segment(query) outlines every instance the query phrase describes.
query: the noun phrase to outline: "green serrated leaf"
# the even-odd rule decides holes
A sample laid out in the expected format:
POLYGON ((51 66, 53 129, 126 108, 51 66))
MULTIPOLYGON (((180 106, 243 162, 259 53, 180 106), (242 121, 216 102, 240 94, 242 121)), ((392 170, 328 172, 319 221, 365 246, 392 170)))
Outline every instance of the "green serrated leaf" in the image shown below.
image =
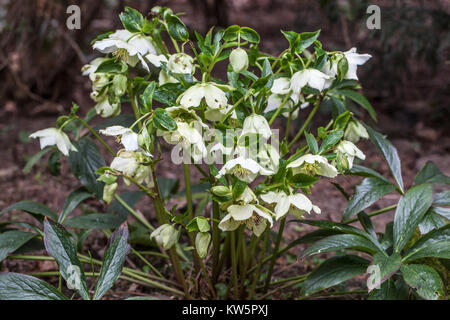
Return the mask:
POLYGON ((14 273, 0 273, 0 300, 64 300, 68 299, 56 289, 44 281, 34 277, 22 274, 14 273))
POLYGON ((431 267, 426 265, 412 264, 407 265, 403 265, 401 269, 402 274, 405 281, 409 286, 417 290, 417 293, 423 298, 427 300, 437 300, 444 295, 443 283, 437 271, 431 267))

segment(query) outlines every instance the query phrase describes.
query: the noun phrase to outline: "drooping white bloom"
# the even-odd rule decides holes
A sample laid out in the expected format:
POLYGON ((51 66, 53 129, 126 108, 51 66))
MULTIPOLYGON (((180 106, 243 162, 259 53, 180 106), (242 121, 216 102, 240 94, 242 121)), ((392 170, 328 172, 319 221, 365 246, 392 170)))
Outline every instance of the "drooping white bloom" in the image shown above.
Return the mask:
POLYGON ((291 79, 290 88, 292 91, 291 97, 294 101, 296 105, 299 100, 299 96, 301 92, 303 87, 307 85, 312 88, 321 91, 324 89, 326 80, 331 79, 332 77, 316 69, 309 68, 311 69, 305 69, 297 72, 293 75, 291 79))
POLYGON ((311 175, 319 175, 327 177, 332 178, 336 177, 338 173, 337 169, 333 166, 329 164, 326 158, 319 155, 306 154, 293 161, 287 165, 287 168, 293 168, 293 175, 300 173, 311 175))
POLYGON ((98 97, 98 93, 99 92, 95 91, 91 93, 91 98, 98 103, 95 106, 96 113, 102 117, 106 118, 107 117, 111 117, 120 114, 121 110, 121 105, 119 99, 117 99, 114 103, 110 103, 108 95, 106 93, 98 97))
POLYGON ((108 58, 102 57, 101 57, 93 60, 87 64, 83 66, 81 70, 83 76, 89 76, 94 73, 95 73, 100 64, 109 59, 108 58))
POLYGON ((344 139, 350 141, 354 143, 358 142, 360 138, 368 139, 369 137, 368 133, 366 129, 360 122, 355 120, 351 120, 348 124, 346 129, 344 133, 344 139))
POLYGON ((69 150, 74 151, 78 150, 73 146, 68 137, 62 130, 55 128, 49 128, 37 131, 30 135, 30 138, 39 138, 41 150, 48 146, 56 145, 58 149, 63 155, 68 156, 69 154, 69 150))
POLYGON ((281 77, 276 79, 275 79, 271 89, 271 92, 275 94, 284 95, 290 92, 290 85, 291 81, 289 78, 285 77, 281 77))
MULTIPOLYGON (((225 108, 213 109, 207 109, 205 112, 205 118, 210 121, 215 122, 222 121, 224 118, 233 107, 233 105, 229 105, 225 108)), ((229 118, 233 119, 237 119, 237 115, 235 110, 233 110, 230 115, 229 118)))
MULTIPOLYGON (((267 106, 264 111, 264 113, 267 113, 278 109, 281 105, 284 100, 283 96, 279 94, 271 94, 268 98, 268 102, 267 106)), ((288 110, 292 110, 294 106, 294 102, 290 99, 285 103, 284 107, 288 110)), ((299 110, 297 109, 292 113, 291 117, 294 121, 298 116, 299 110)), ((289 116, 289 112, 288 111, 284 112, 282 112, 283 117, 287 117, 289 116)))
POLYGON ((241 136, 244 136, 248 134, 256 134, 261 135, 264 139, 268 139, 272 136, 272 132, 268 123, 264 116, 255 114, 253 114, 245 118, 242 131, 241 136))
POLYGON ((323 69, 325 73, 333 77, 335 77, 338 73, 338 65, 343 56, 347 59, 348 65, 348 69, 344 79, 358 80, 357 73, 357 66, 365 64, 372 56, 369 54, 357 54, 355 46, 349 50, 341 54, 337 54, 332 57, 330 62, 328 60, 323 69))
POLYGON ((270 204, 273 203, 277 203, 274 209, 276 216, 276 220, 277 220, 285 216, 288 212, 301 219, 304 213, 308 213, 312 210, 316 213, 320 214, 320 208, 312 204, 312 202, 304 195, 300 193, 291 195, 287 195, 284 191, 276 192, 271 191, 271 192, 264 194, 260 196, 263 201, 270 204))
POLYGON ((112 53, 118 57, 122 58, 127 63, 133 67, 140 61, 145 69, 149 72, 149 68, 144 58, 149 54, 157 55, 157 51, 150 38, 140 34, 134 34, 126 30, 118 30, 106 38, 95 42, 92 48, 103 53, 112 53))
POLYGON ((242 71, 247 70, 249 62, 248 56, 246 51, 244 49, 240 48, 236 48, 230 53, 229 60, 233 70, 236 74, 242 71))
POLYGON ((209 83, 201 83, 195 85, 191 87, 179 96, 177 100, 180 104, 182 106, 186 108, 198 107, 203 99, 204 99, 208 107, 214 109, 223 109, 228 106, 227 99, 225 92, 213 84, 209 83))
POLYGON ((232 231, 237 229, 241 224, 245 223, 246 227, 251 230, 255 235, 259 237, 263 233, 269 223, 270 227, 274 226, 273 225, 273 221, 271 215, 265 210, 268 210, 258 205, 250 204, 243 205, 232 205, 227 208, 228 214, 223 218, 219 224, 219 228, 223 231, 232 231))
POLYGON ((155 242, 165 250, 167 250, 171 248, 175 245, 178 240, 178 232, 175 227, 169 224, 163 224, 152 232, 150 236, 151 239, 154 239, 155 242))
POLYGON ((344 56, 345 56, 348 62, 348 70, 345 79, 349 79, 358 80, 357 73, 357 66, 365 64, 372 56, 369 54, 360 54, 356 53, 356 48, 354 47, 348 51, 344 52, 344 56))
POLYGON ((353 165, 354 158, 356 157, 364 161, 365 157, 365 156, 363 152, 352 143, 352 142, 343 140, 345 141, 340 142, 336 148, 336 151, 343 167, 345 169, 351 169, 353 165))
POLYGON ((132 152, 124 150, 120 150, 117 155, 113 160, 110 166, 110 168, 118 171, 125 175, 124 180, 127 185, 131 183, 126 177, 132 178, 139 184, 145 183, 150 186, 153 186, 153 179, 150 167, 147 165, 142 164, 149 161, 149 157, 140 152, 132 152))
POLYGON ((167 63, 168 62, 167 58, 163 55, 159 55, 151 53, 147 54, 145 57, 146 61, 147 60, 153 65, 158 68, 161 67, 161 63, 163 62, 167 63))
POLYGON ((226 162, 226 163, 221 169, 216 177, 216 178, 220 178, 226 174, 232 174, 241 180, 245 182, 250 183, 259 175, 273 175, 274 173, 273 171, 269 171, 264 168, 254 160, 247 158, 241 157, 237 157, 239 158, 232 159, 226 162))
POLYGON ((100 133, 101 133, 108 136, 112 136, 119 137, 122 144, 127 151, 136 151, 139 149, 138 138, 138 134, 129 128, 127 128, 120 126, 112 126, 100 131, 100 133))
POLYGON ((175 74, 192 74, 195 72, 194 59, 190 56, 184 53, 178 53, 170 56, 167 65, 167 69, 171 72, 175 74))

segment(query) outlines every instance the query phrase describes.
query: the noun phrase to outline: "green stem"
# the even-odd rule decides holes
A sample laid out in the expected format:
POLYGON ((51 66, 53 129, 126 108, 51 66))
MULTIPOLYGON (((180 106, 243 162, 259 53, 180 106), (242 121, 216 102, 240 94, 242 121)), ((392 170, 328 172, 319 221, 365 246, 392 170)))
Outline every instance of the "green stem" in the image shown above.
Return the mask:
MULTIPOLYGON (((135 116, 136 120, 138 120, 140 119, 140 114, 138 106, 136 101, 136 97, 134 92, 133 87, 131 82, 129 82, 128 87, 128 93, 135 116)), ((142 129, 142 123, 139 121, 138 121, 138 125, 139 129, 142 129)))
POLYGON ((263 258, 265 253, 268 240, 270 231, 269 227, 265 232, 263 243, 261 250, 258 257, 258 264, 256 267, 256 272, 253 280, 248 298, 248 300, 252 300, 256 287, 257 284, 259 279, 262 266, 263 258))
POLYGON ((269 122, 269 126, 271 126, 280 112, 281 112, 281 110, 287 102, 289 99, 292 92, 293 91, 289 91, 286 95, 284 99, 281 104, 271 118, 269 122))
POLYGON ((236 250, 236 246, 235 231, 232 231, 231 234, 231 244, 230 242, 231 248, 232 269, 232 281, 234 289, 233 291, 234 293, 234 299, 238 299, 238 292, 237 263, 238 263, 237 259, 236 250))
POLYGON ((278 233, 273 253, 271 262, 266 280, 264 291, 267 292, 267 291, 269 287, 274 268, 275 263, 278 255, 278 252, 282 237, 286 221, 286 217, 287 216, 283 217, 280 224, 278 233))
POLYGON ((152 231, 156 229, 149 223, 147 219, 139 214, 126 203, 119 195, 115 194, 114 196, 117 201, 130 213, 140 222, 150 230, 152 231))
POLYGON ((213 283, 215 283, 219 273, 220 273, 219 265, 220 245, 220 230, 218 227, 218 222, 217 222, 220 218, 220 211, 219 205, 216 201, 212 200, 212 215, 213 221, 212 234, 213 256, 213 283))
POLYGON ((244 269, 242 273, 241 284, 241 297, 245 289, 245 282, 247 278, 247 273, 249 265, 250 265, 253 260, 257 242, 258 237, 257 236, 253 234, 250 241, 249 249, 249 253, 246 260, 245 259, 244 269))
POLYGON ((97 133, 85 120, 75 115, 73 116, 78 119, 96 138, 100 141, 111 154, 111 155, 116 156, 116 154, 106 143, 97 133))
MULTIPOLYGON (((392 210, 396 208, 397 206, 397 204, 395 204, 390 206, 371 212, 367 214, 370 218, 371 217, 387 212, 392 210)), ((358 221, 358 218, 352 218, 354 219, 347 220, 342 223, 344 224, 349 224, 358 221)))
POLYGON ((316 103, 316 104, 303 125, 300 130, 294 138, 288 145, 288 149, 290 149, 296 141, 300 138, 312 119, 320 106, 323 99, 323 95, 321 95, 316 103))

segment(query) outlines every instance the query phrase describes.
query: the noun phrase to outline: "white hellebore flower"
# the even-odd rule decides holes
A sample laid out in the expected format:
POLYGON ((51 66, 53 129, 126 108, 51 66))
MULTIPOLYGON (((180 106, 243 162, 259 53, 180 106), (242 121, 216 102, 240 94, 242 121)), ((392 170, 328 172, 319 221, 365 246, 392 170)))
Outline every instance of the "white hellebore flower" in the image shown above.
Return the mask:
POLYGON ((293 161, 287 165, 287 168, 293 168, 293 175, 300 173, 311 175, 319 175, 327 177, 332 178, 336 177, 338 173, 337 169, 333 166, 329 164, 326 158, 319 155, 306 154, 293 161))
POLYGON ((93 60, 87 64, 83 66, 81 70, 83 76, 89 76, 94 73, 95 73, 100 64, 109 59, 108 58, 102 57, 101 57, 93 60))
POLYGON ((228 107, 226 93, 214 85, 210 83, 201 83, 195 85, 191 87, 179 96, 177 100, 180 104, 182 106, 186 108, 198 107, 203 98, 210 109, 223 109, 228 107))
POLYGON ((274 173, 273 171, 269 171, 264 168, 254 160, 242 157, 239 157, 234 159, 229 160, 221 169, 216 177, 216 178, 220 178, 226 174, 232 174, 244 182, 251 183, 259 174, 264 175, 273 175, 274 173))
POLYGON ((190 56, 184 53, 178 53, 170 56, 167 65, 167 69, 173 73, 176 74, 192 74, 195 72, 194 59, 190 56))
POLYGON ((321 91, 325 88, 326 80, 332 79, 332 77, 316 69, 309 68, 311 69, 305 69, 297 72, 292 76, 291 81, 290 88, 292 91, 291 98, 296 105, 299 101, 300 95, 303 87, 308 86, 317 90, 321 91))
POLYGON ((356 53, 356 48, 354 47, 348 51, 344 52, 344 56, 345 56, 348 62, 348 70, 345 79, 349 79, 358 80, 357 73, 357 66, 365 64, 372 56, 369 54, 360 54, 356 53))
POLYGON ((92 48, 103 53, 111 53, 120 58, 133 67, 140 61, 145 69, 149 72, 149 68, 144 58, 149 54, 157 55, 157 51, 154 45, 149 38, 140 34, 134 34, 126 30, 118 30, 106 38, 95 42, 92 48))
POLYGON ((274 209, 276 216, 276 220, 277 220, 283 217, 289 212, 298 218, 301 218, 305 212, 309 214, 312 209, 316 213, 321 214, 320 208, 312 204, 312 202, 304 195, 300 193, 292 195, 288 195, 284 192, 275 192, 271 191, 271 192, 264 194, 260 196, 263 201, 270 204, 273 203, 277 203, 274 209))
POLYGON ((112 126, 100 131, 100 133, 108 136, 112 136, 119 137, 122 144, 127 151, 136 151, 139 149, 138 138, 138 134, 137 134, 132 130, 130 128, 126 128, 121 126, 112 126))
POLYGON ((249 61, 247 53, 244 49, 240 48, 236 48, 230 53, 229 60, 233 70, 236 73, 247 70, 249 63, 249 61))
POLYGON ((345 169, 351 169, 353 165, 354 158, 356 157, 362 160, 365 160, 365 156, 363 152, 352 143, 352 142, 343 140, 345 141, 340 142, 337 147, 336 149, 338 156, 338 157, 341 161, 342 167, 345 169))
POLYGON ((169 224, 163 224, 152 232, 150 236, 150 239, 154 239, 155 242, 165 250, 167 250, 173 247, 176 243, 178 239, 178 232, 175 227, 169 224))
MULTIPOLYGON (((149 166, 141 164, 143 162, 148 161, 148 157, 142 153, 138 152, 132 152, 124 150, 120 150, 117 155, 113 160, 110 166, 110 168, 118 171, 122 173, 126 176, 133 179, 139 184, 145 183, 150 186, 153 186, 153 180, 151 170, 149 166)), ((124 177, 124 180, 127 185, 130 185, 130 181, 124 177)))
POLYGON ((350 141, 354 143, 358 142, 360 138, 368 139, 369 137, 368 133, 366 129, 359 121, 353 120, 348 124, 344 134, 344 139, 350 141))
POLYGON ((30 135, 30 138, 40 138, 40 146, 42 150, 47 146, 55 145, 58 149, 63 155, 68 156, 69 154, 69 150, 74 151, 78 151, 71 143, 68 137, 62 130, 55 128, 49 128, 37 131, 30 135))
MULTIPOLYGON (((343 56, 347 59, 348 67, 347 74, 343 77, 346 79, 358 80, 357 73, 357 66, 365 64, 372 56, 369 54, 360 54, 356 53, 356 48, 353 47, 349 50, 341 54, 337 54, 332 57, 331 61, 327 61, 323 70, 327 74, 334 77, 338 74, 338 65, 343 56)), ((328 85, 332 83, 329 82, 328 85)))
POLYGON ((257 134, 261 135, 264 139, 268 139, 272 136, 272 132, 270 127, 265 117, 261 115, 253 114, 245 118, 242 131, 241 136, 244 136, 248 134, 257 134))
POLYGON ((219 228, 223 231, 231 231, 235 230, 243 223, 258 237, 263 233, 267 226, 268 222, 271 228, 273 226, 273 222, 272 218, 269 213, 266 212, 266 209, 258 205, 250 204, 243 205, 232 205, 227 208, 228 214, 223 218, 219 224, 219 228))
POLYGON ((96 113, 102 117, 106 118, 118 115, 121 111, 121 108, 120 99, 115 98, 117 99, 115 101, 111 103, 109 98, 107 92, 101 95, 99 95, 97 91, 95 91, 91 93, 91 98, 97 103, 95 106, 96 113))

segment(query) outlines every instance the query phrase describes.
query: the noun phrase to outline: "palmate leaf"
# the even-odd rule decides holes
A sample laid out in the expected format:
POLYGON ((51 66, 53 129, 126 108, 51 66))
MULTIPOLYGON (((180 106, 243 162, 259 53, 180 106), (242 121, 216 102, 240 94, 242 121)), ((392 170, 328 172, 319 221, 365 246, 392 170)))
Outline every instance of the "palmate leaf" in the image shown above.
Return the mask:
POLYGON ((22 274, 12 273, 0 273, 0 300, 64 300, 68 299, 56 289, 44 281, 34 277, 22 274))
POLYGON ((44 243, 47 251, 57 262, 61 276, 68 282, 66 283, 74 284, 74 288, 78 291, 82 298, 86 300, 90 300, 89 292, 87 287, 86 280, 82 265, 77 256, 77 248, 69 233, 60 225, 48 219, 45 219, 44 224, 44 243))
POLYGON ((130 245, 128 244, 129 238, 129 234, 127 224, 123 223, 110 237, 108 247, 105 253, 102 266, 99 277, 97 281, 96 288, 93 299, 97 300, 101 299, 106 292, 111 288, 120 275, 122 270, 125 259, 130 249, 130 245))
POLYGON ((425 214, 432 204, 432 187, 428 184, 421 184, 423 185, 416 186, 412 188, 399 200, 394 219, 394 249, 399 254, 412 235, 425 214))
POLYGON ((343 256, 339 256, 331 258, 322 263, 319 267, 310 274, 306 280, 302 289, 302 295, 309 295, 327 288, 334 286, 358 275, 366 272, 367 268, 369 265, 369 261, 358 256, 352 255, 347 255, 343 256))

